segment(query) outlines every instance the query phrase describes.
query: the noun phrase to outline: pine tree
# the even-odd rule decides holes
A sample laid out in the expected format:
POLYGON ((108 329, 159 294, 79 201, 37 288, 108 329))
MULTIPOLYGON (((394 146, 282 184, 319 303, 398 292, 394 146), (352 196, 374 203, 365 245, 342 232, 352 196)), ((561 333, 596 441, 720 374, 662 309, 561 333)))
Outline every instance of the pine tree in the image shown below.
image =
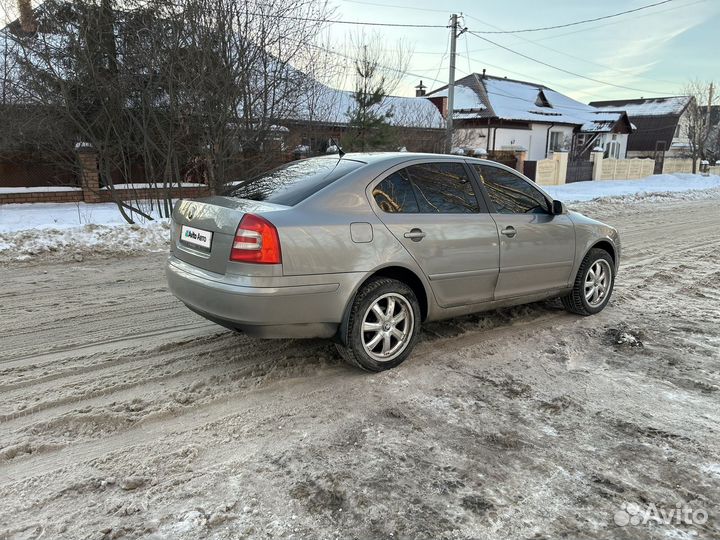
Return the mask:
POLYGON ((393 129, 389 122, 393 115, 392 107, 386 108, 384 113, 381 109, 386 96, 386 77, 382 72, 378 63, 368 52, 367 46, 363 46, 361 58, 355 62, 356 78, 355 92, 353 93, 354 105, 348 112, 350 119, 350 133, 344 145, 351 150, 359 151, 380 150, 387 150, 393 139, 393 129))

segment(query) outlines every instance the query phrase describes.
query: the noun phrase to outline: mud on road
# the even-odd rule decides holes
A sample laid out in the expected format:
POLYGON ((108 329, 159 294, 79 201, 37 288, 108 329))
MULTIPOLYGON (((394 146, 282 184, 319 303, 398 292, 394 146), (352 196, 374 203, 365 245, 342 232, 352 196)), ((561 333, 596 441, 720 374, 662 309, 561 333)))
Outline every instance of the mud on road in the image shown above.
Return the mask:
POLYGON ((2 353, 0 360, 0 538, 511 538, 711 538, 720 536, 720 222, 719 199, 691 201, 670 198, 625 204, 585 204, 586 213, 619 226, 623 242, 623 262, 612 302, 601 315, 582 319, 549 302, 427 325, 414 357, 396 371, 368 375, 342 364, 330 342, 316 340, 259 341, 229 332, 197 317, 170 296, 163 281, 162 255, 1 267, 2 353), (708 511, 704 524, 616 525, 614 518, 627 502, 671 510, 681 503, 708 511))

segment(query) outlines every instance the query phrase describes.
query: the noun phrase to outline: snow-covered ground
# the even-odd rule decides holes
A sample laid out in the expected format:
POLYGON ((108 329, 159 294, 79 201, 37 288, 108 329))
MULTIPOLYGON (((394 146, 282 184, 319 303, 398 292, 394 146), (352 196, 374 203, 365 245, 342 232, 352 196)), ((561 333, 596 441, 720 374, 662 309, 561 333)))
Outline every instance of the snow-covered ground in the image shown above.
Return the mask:
POLYGON ((567 202, 580 202, 607 197, 633 197, 646 194, 657 194, 672 193, 714 189, 720 188, 720 175, 703 176, 698 174, 667 174, 663 175, 654 175, 643 179, 633 180, 618 180, 578 182, 557 186, 543 186, 544 190, 557 199, 567 202))
POLYGON ((700 540, 720 537, 720 431, 717 426, 720 391, 720 236, 720 191, 716 199, 688 200, 690 194, 585 203, 591 216, 617 226, 623 241, 622 265, 610 303, 602 313, 589 317, 572 316, 553 304, 541 303, 425 324, 414 355, 398 369, 367 375, 343 364, 329 340, 259 340, 216 326, 191 312, 170 294, 162 271, 164 253, 62 264, 40 259, 22 268, 3 269, 0 377, 0 539, 147 539, 164 540, 295 539, 497 539, 700 540), (692 522, 658 521, 681 506, 706 513, 692 522), (646 524, 627 523, 631 504, 650 517, 646 524))
MULTIPOLYGON (((44 255, 61 253, 68 258, 79 258, 85 254, 122 253, 133 251, 157 251, 166 249, 169 236, 169 225, 167 220, 158 219, 148 222, 137 214, 133 216, 138 223, 134 225, 127 225, 114 204, 54 203, 0 205, 0 261, 25 260, 44 255)), ((558 186, 543 187, 550 195, 567 203, 581 203, 583 211, 588 201, 611 201, 615 204, 623 204, 655 196, 663 198, 698 199, 717 196, 717 192, 720 188, 720 176, 706 176, 686 174, 671 175, 656 175, 641 180, 580 182, 558 186)), ((157 213, 147 209, 150 205, 142 204, 143 210, 157 217, 157 213)))
MULTIPOLYGON (((32 229, 60 229, 75 228, 88 224, 110 226, 128 226, 127 222, 123 218, 115 204, 111 203, 88 204, 81 202, 79 203, 44 203, 10 204, 0 205, 0 233, 11 232, 32 229)), ((142 225, 145 221, 144 217, 137 214, 132 214, 133 219, 142 225)), ((157 212, 149 211, 143 207, 143 212, 152 215, 157 219, 157 212)))
POLYGON ((128 212, 137 223, 130 225, 124 220, 114 203, 100 204, 69 203, 0 204, 0 261, 7 260, 23 261, 48 254, 63 253, 66 257, 78 259, 87 254, 165 250, 169 237, 169 223, 167 219, 159 219, 156 211, 143 204, 143 212, 154 216, 155 220, 149 221, 136 213, 128 212))

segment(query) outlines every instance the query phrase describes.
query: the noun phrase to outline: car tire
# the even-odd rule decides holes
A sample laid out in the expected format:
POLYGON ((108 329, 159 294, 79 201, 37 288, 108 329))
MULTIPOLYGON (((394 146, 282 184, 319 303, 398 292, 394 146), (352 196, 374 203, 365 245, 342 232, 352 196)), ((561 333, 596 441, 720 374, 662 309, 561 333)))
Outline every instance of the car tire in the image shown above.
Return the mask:
POLYGON ((594 248, 590 250, 583 260, 578 271, 571 293, 561 298, 564 308, 573 313, 586 316, 596 314, 603 310, 609 301, 615 281, 615 270, 614 263, 609 253, 601 249, 594 248))
POLYGON ((413 290, 403 282, 389 278, 376 278, 363 285, 356 295, 350 308, 344 334, 336 345, 342 357, 349 363, 366 371, 379 372, 396 367, 409 357, 418 339, 421 319, 419 303, 413 290), (379 341, 372 345, 379 334, 379 341))

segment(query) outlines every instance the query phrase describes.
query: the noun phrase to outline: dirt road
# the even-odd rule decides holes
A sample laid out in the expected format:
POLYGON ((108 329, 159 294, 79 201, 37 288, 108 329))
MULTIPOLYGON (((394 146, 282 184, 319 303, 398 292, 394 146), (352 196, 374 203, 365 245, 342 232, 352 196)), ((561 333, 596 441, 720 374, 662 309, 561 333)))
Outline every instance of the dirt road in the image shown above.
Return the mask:
POLYGON ((672 199, 624 204, 587 204, 586 212, 619 226, 625 255, 614 296, 605 312, 589 319, 572 316, 550 304, 535 305, 428 325, 413 359, 393 372, 368 375, 343 365, 330 343, 319 341, 259 341, 225 331, 195 316, 171 297, 165 287, 160 256, 1 267, 2 353, 0 360, 0 538, 509 538, 718 538, 720 528, 720 199, 691 201, 672 199), (624 524, 624 502, 670 510, 683 503, 708 512, 693 524, 624 524))

